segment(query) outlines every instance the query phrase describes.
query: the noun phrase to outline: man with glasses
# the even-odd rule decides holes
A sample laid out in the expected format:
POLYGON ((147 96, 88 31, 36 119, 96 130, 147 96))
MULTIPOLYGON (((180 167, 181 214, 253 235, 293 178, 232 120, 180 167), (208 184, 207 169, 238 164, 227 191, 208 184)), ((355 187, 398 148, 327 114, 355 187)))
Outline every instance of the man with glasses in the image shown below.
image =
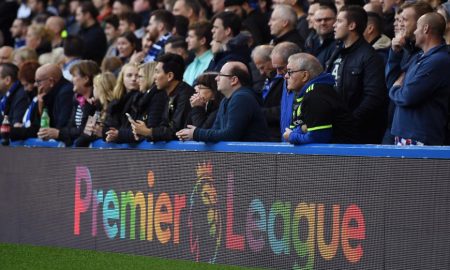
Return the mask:
POLYGON ((342 99, 334 89, 335 80, 329 73, 323 73, 323 69, 318 59, 309 54, 303 53, 299 53, 289 57, 285 78, 287 82, 287 88, 295 93, 295 97, 292 112, 292 121, 289 127, 285 129, 283 136, 286 141, 293 144, 324 143, 356 143, 357 136, 353 127, 353 119, 342 99))
POLYGON ((268 141, 268 129, 267 124, 261 109, 262 101, 260 97, 249 87, 251 84, 250 74, 245 64, 238 62, 228 62, 222 68, 216 78, 218 89, 225 97, 221 103, 214 123, 212 129, 202 129, 189 125, 184 129, 177 132, 177 136, 181 141, 192 140, 208 142, 231 141, 268 141))
POLYGON ((62 127, 66 126, 70 118, 72 110, 72 100, 74 95, 73 90, 73 85, 63 77, 61 69, 55 64, 47 64, 37 68, 35 75, 35 84, 38 89, 38 106, 40 114, 42 113, 44 108, 46 108, 50 118, 50 128, 41 128, 38 133, 38 137, 44 139, 44 140, 57 137, 57 129, 61 129, 62 127))

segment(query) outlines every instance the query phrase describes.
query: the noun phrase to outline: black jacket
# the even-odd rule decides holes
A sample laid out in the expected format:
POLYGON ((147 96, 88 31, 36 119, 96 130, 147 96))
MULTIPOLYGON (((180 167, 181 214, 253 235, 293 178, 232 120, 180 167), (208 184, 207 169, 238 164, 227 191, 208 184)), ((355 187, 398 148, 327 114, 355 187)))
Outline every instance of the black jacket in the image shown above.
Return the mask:
POLYGON ((155 127, 161 122, 164 111, 165 105, 167 102, 167 97, 166 92, 161 90, 157 90, 156 86, 152 86, 143 96, 141 96, 137 104, 138 112, 138 118, 136 118, 145 122, 147 127, 155 127))
POLYGON ((59 129, 66 126, 70 118, 72 110, 72 101, 74 93, 73 92, 73 86, 70 82, 63 78, 61 78, 57 84, 52 88, 48 94, 44 96, 44 106, 48 109, 48 113, 50 118, 50 127, 59 129))
POLYGON ((380 144, 386 127, 388 99, 384 76, 384 67, 382 58, 376 52, 371 45, 364 40, 364 38, 361 38, 348 48, 338 47, 331 58, 327 63, 327 71, 333 74, 337 80, 336 90, 340 93, 353 115, 356 121, 356 125, 361 136, 362 143, 380 144), (339 59, 341 60, 339 71, 333 70, 333 63, 339 59))
POLYGON ((164 108, 164 112, 162 116, 162 120, 157 127, 152 128, 152 136, 148 140, 157 141, 168 141, 176 139, 175 133, 185 127, 189 113, 191 109, 190 102, 190 98, 195 92, 193 88, 189 85, 184 82, 180 82, 168 98, 164 108))
POLYGON ((269 131, 269 136, 271 141, 280 141, 280 126, 281 104, 281 98, 283 89, 283 85, 284 79, 282 78, 273 78, 274 81, 270 88, 270 90, 263 102, 262 110, 268 125, 269 131))
MULTIPOLYGON (((7 97, 5 106, 4 115, 8 115, 10 124, 12 127, 16 123, 21 123, 24 114, 27 108, 30 101, 26 92, 20 83, 17 81, 13 84, 13 88, 11 92, 9 97, 7 97)), ((3 121, 3 117, 0 113, 0 123, 4 122, 3 121)))
POLYGON ((304 44, 305 40, 301 37, 297 30, 298 29, 293 29, 280 37, 274 37, 271 43, 275 46, 276 45, 282 42, 292 42, 296 44, 300 47, 303 52, 304 48, 304 44))
POLYGON ((326 63, 332 55, 336 48, 336 41, 334 38, 334 33, 330 33, 324 40, 321 44, 320 37, 315 33, 310 35, 309 35, 305 43, 305 52, 315 55, 324 68, 326 65, 326 63))
POLYGON ((213 126, 219 107, 221 99, 217 100, 213 100, 207 104, 206 108, 200 106, 196 106, 192 108, 188 118, 187 124, 195 126, 199 128, 209 129, 213 126))
POLYGON ((84 42, 84 48, 83 59, 88 59, 93 60, 99 64, 101 64, 103 58, 106 53, 107 47, 107 40, 104 32, 101 26, 97 22, 95 24, 87 28, 81 27, 78 34, 84 42))
POLYGON ((108 107, 103 132, 106 139, 106 132, 111 128, 116 128, 119 132, 118 139, 114 142, 119 143, 125 143, 136 142, 133 134, 131 129, 131 125, 125 113, 129 113, 132 118, 136 119, 138 115, 138 111, 137 106, 138 100, 143 94, 137 90, 132 90, 124 95, 120 100, 116 100, 112 101, 108 107))

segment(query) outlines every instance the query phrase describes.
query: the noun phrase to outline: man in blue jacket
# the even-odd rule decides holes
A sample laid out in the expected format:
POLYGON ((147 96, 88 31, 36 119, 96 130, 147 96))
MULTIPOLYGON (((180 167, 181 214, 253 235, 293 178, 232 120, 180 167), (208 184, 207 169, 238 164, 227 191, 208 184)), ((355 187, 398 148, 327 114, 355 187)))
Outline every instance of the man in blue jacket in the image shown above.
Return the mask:
POLYGON ((218 85, 218 89, 225 97, 222 101, 213 126, 211 129, 202 129, 188 125, 186 129, 180 130, 176 135, 181 141, 192 140, 208 142, 231 141, 268 141, 268 127, 261 108, 262 100, 255 92, 248 87, 251 83, 249 72, 245 64, 238 62, 228 62, 222 68, 216 79, 218 85))
POLYGON ((423 54, 418 57, 409 67, 404 76, 400 76, 390 90, 389 95, 396 107, 395 110, 391 132, 395 137, 395 143, 398 145, 442 145, 444 142, 445 128, 447 118, 448 107, 448 103, 450 92, 450 59, 448 51, 443 38, 445 32, 446 24, 445 19, 439 14, 434 12, 425 14, 419 18, 415 32, 416 45, 423 50, 423 54))
POLYGON ((14 65, 10 63, 2 63, 0 66, 0 95, 3 95, 0 99, 0 124, 3 120, 3 116, 8 115, 11 126, 17 123, 21 123, 23 115, 25 112, 29 102, 28 97, 25 91, 20 83, 18 79, 18 68, 14 65))

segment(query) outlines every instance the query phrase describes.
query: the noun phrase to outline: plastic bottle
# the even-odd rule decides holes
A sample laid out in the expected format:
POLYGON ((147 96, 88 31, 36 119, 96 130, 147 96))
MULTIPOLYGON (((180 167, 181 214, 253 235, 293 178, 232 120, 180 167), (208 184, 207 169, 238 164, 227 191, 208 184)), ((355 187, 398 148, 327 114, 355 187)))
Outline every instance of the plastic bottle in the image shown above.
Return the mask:
POLYGON ((41 118, 40 123, 40 127, 43 128, 49 128, 50 126, 50 118, 48 114, 47 108, 44 108, 41 118))
POLYGON ((2 137, 1 140, 1 144, 5 146, 8 146, 10 143, 10 123, 8 117, 8 115, 5 115, 1 126, 0 128, 0 132, 2 137))

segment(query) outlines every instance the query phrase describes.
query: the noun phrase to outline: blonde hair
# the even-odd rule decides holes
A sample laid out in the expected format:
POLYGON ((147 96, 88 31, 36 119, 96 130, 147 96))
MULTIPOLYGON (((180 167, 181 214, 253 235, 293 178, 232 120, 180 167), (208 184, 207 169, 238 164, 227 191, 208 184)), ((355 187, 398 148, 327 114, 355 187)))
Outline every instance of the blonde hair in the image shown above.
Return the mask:
POLYGON ((116 78, 114 74, 110 72, 105 72, 100 74, 99 74, 94 77, 93 82, 94 87, 97 91, 98 95, 98 99, 100 102, 102 106, 101 119, 104 120, 105 118, 107 108, 109 104, 113 99, 113 89, 116 83, 116 78))
POLYGON ((126 91, 124 84, 124 72, 126 68, 132 67, 138 69, 138 67, 136 63, 126 63, 122 68, 118 76, 116 84, 113 91, 113 95, 114 99, 118 100, 122 98, 125 95, 126 91))
POLYGON ((144 86, 142 90, 144 92, 149 89, 153 85, 154 81, 154 75, 157 62, 153 61, 141 65, 139 66, 139 70, 142 70, 144 75, 143 82, 143 86, 144 86))
POLYGON ((22 63, 26 61, 38 61, 38 56, 35 50, 24 46, 18 49, 13 52, 12 57, 13 61, 15 60, 16 56, 20 58, 21 63, 16 63, 14 64, 19 65, 22 63))
POLYGON ((45 41, 50 43, 53 37, 53 33, 52 32, 47 30, 44 25, 38 24, 33 24, 29 26, 28 29, 33 35, 41 39, 41 44, 45 41))

